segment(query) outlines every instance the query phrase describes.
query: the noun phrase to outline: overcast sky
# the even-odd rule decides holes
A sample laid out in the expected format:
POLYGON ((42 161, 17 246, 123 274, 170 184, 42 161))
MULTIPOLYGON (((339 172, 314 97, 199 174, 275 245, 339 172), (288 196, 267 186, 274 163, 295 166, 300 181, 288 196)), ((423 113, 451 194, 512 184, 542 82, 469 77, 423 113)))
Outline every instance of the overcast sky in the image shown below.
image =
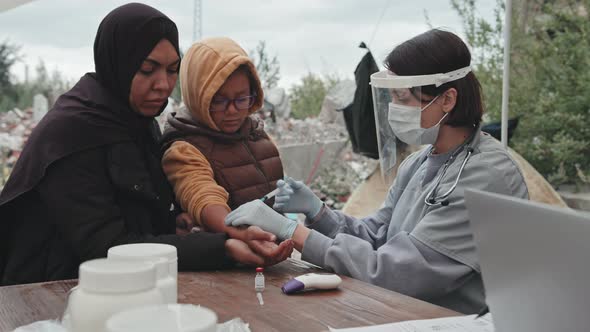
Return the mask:
MULTIPOLYGON (((343 78, 353 77, 353 71, 365 51, 357 47, 360 41, 366 41, 380 65, 387 53, 397 44, 428 29, 424 14, 426 10, 434 27, 442 27, 463 36, 462 21, 451 7, 450 0, 367 0, 203 0, 202 11, 203 37, 226 36, 234 39, 246 50, 253 50, 260 39, 266 41, 269 53, 277 56, 281 66, 281 77, 280 86, 287 88, 297 81, 309 71, 324 74, 336 74, 343 78)), ((13 75, 21 81, 24 77, 24 63, 28 64, 30 75, 34 76, 34 67, 41 58, 52 72, 56 68, 71 80, 76 80, 86 72, 94 70, 92 48, 97 27, 104 16, 113 9, 130 1, 102 0, 37 0, 4 12, 0 12, 0 41, 6 40, 21 47, 24 62, 14 66, 13 75)), ((159 1, 142 1, 158 9, 170 17, 178 25, 182 49, 187 49, 192 44, 193 28, 193 0, 181 0, 159 1)), ((492 17, 495 1, 490 0, 478 0, 479 14, 485 17, 492 17)))

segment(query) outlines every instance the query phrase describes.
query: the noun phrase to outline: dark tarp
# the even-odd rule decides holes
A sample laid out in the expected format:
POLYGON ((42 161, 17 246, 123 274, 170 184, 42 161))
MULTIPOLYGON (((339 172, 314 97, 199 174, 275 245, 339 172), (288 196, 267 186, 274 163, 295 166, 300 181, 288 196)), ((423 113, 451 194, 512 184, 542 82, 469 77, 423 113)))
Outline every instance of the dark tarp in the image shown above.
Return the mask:
POLYGON ((369 49, 360 62, 355 70, 356 89, 353 103, 342 110, 347 130, 351 140, 353 151, 367 157, 375 159, 379 158, 375 119, 374 115, 372 95, 370 83, 370 75, 378 71, 378 67, 369 49))

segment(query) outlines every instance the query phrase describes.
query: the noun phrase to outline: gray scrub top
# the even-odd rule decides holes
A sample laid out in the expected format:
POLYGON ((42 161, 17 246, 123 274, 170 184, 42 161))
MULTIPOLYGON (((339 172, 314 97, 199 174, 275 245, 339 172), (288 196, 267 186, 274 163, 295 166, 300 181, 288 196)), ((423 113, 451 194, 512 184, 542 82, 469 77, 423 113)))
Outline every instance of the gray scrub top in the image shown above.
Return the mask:
MULTIPOLYGON (((313 220, 306 220, 306 224, 312 231, 304 244, 302 258, 327 269, 465 313, 477 313, 484 305, 484 295, 479 265, 464 198, 464 188, 471 188, 528 199, 528 191, 521 172, 509 154, 497 140, 485 133, 478 131, 471 144, 474 152, 467 163, 456 188, 448 198, 449 206, 426 206, 424 199, 433 187, 444 163, 452 152, 442 155, 429 155, 430 148, 416 152, 403 161, 393 184, 382 207, 369 217, 357 219, 324 207, 313 220)), ((466 152, 462 150, 447 170, 437 190, 439 194, 446 192, 455 181, 466 152)))

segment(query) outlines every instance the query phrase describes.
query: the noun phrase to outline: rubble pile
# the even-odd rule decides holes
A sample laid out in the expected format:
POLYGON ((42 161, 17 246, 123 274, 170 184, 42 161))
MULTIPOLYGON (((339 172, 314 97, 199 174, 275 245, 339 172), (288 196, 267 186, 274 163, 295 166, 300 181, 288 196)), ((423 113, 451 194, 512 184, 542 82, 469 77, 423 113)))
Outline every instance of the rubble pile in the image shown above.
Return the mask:
POLYGON ((306 143, 323 142, 348 139, 348 134, 345 127, 337 123, 323 123, 317 118, 308 118, 301 120, 289 118, 285 119, 277 119, 277 124, 269 120, 265 120, 265 130, 275 141, 279 145, 286 145, 306 143))
POLYGON ((0 112, 0 188, 2 187, 16 161, 18 158, 26 140, 37 123, 34 118, 33 109, 29 108, 23 111, 16 108, 7 112, 0 112))
POLYGON ((353 153, 349 143, 340 155, 340 159, 329 167, 324 168, 319 174, 317 178, 312 182, 311 187, 328 206, 334 209, 342 209, 353 190, 372 174, 378 167, 378 161, 353 153))
MULTIPOLYGON (((346 142, 341 150, 337 152, 336 157, 323 164, 316 175, 312 177, 313 181, 309 184, 312 189, 329 207, 336 209, 342 208, 353 190, 373 172, 378 166, 378 161, 353 153, 350 142, 346 142)), ((311 143, 323 143, 333 141, 348 141, 348 134, 343 122, 336 121, 328 122, 320 118, 307 118, 303 120, 291 119, 277 119, 277 124, 267 119, 265 129, 273 139, 278 146, 311 143)), ((304 181, 307 179, 299 179, 304 181)))

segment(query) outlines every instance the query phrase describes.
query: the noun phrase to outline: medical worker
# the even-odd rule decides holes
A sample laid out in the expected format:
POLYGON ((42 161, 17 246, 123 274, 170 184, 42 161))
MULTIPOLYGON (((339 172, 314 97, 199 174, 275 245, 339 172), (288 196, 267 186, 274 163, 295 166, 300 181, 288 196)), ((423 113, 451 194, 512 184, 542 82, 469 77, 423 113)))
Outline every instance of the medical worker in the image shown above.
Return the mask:
POLYGON ((528 194, 523 175, 505 148, 496 140, 480 130, 483 109, 480 84, 471 69, 471 55, 465 43, 451 32, 434 29, 413 38, 394 48, 385 61, 386 70, 372 75, 371 82, 378 129, 382 171, 389 173, 395 164, 395 139, 414 145, 427 145, 423 149, 411 155, 401 163, 394 181, 381 208, 372 215, 358 219, 330 209, 301 182, 288 178, 278 184, 281 189, 275 200, 274 209, 280 212, 303 213, 306 217, 305 226, 288 219, 259 201, 248 202, 226 217, 227 225, 256 225, 282 239, 292 238, 303 259, 337 273, 349 276, 464 313, 477 313, 484 305, 484 292, 478 259, 465 203, 464 189, 471 188, 527 199, 528 194))

